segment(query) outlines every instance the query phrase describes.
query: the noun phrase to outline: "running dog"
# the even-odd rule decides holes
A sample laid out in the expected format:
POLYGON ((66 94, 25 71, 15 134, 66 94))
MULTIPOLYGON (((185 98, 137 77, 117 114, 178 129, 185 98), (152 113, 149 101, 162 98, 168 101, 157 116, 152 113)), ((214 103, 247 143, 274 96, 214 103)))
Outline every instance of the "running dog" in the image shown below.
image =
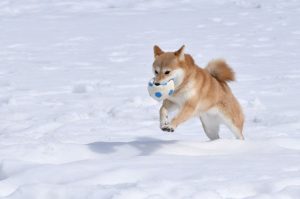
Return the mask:
POLYGON ((219 132, 220 124, 225 124, 233 133, 237 139, 244 140, 243 131, 244 116, 240 105, 229 87, 227 82, 235 80, 235 76, 233 71, 225 61, 221 59, 211 60, 205 68, 201 68, 195 64, 195 62, 191 55, 185 54, 183 45, 179 50, 172 52, 165 52, 157 46, 154 46, 154 54, 153 71, 155 75, 154 84, 158 85, 169 80, 173 79, 175 84, 175 90, 173 94, 163 101, 160 111, 160 127, 163 131, 172 132, 182 123, 192 117, 199 117, 205 132, 209 139, 214 140, 219 138, 219 132), (180 110, 170 122, 168 119, 168 114, 174 107, 180 110))

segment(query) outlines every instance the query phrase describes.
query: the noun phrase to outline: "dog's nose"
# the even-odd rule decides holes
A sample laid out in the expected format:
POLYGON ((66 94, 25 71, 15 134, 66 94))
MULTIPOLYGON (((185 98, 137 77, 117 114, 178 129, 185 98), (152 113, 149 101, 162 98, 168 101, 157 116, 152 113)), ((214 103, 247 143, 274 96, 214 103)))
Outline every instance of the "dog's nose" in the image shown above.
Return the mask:
POLYGON ((153 83, 157 86, 161 85, 160 84, 160 83, 155 82, 157 83, 153 83))

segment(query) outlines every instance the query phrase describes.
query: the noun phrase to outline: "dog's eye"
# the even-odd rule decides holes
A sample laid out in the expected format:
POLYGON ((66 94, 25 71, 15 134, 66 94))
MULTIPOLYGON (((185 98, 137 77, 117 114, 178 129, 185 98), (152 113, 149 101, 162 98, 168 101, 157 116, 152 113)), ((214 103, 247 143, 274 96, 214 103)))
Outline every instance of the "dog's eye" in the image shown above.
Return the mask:
POLYGON ((159 71, 155 70, 155 74, 158 74, 158 72, 159 71))
POLYGON ((170 73, 170 71, 166 71, 165 73, 166 75, 170 73))

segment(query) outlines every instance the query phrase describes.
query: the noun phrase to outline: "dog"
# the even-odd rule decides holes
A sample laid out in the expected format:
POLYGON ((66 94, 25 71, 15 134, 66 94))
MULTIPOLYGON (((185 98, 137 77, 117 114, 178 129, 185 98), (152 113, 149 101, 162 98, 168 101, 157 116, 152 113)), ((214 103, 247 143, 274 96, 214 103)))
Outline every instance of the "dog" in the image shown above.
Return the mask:
POLYGON ((241 106, 233 94, 227 82, 235 80, 235 75, 233 71, 223 59, 217 59, 210 61, 204 69, 197 66, 192 56, 184 52, 185 47, 184 45, 178 50, 174 52, 165 52, 155 44, 154 49, 154 60, 153 64, 154 84, 157 85, 170 80, 174 80, 175 88, 173 95, 164 100, 160 109, 160 127, 162 131, 173 132, 182 123, 193 117, 199 117, 207 137, 211 140, 219 139, 219 129, 221 124, 225 124, 233 133, 237 139, 244 140, 243 132, 244 116, 241 106), (168 118, 168 113, 174 109, 179 108, 178 112, 170 122, 168 118))

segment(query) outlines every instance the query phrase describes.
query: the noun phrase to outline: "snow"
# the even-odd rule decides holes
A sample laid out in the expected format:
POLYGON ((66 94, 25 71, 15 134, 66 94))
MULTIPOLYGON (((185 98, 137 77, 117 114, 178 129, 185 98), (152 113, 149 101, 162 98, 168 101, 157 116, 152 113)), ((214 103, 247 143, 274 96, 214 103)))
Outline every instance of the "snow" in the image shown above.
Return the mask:
POLYGON ((223 0, 219 1, 173 0, 160 1, 132 0, 117 1, 75 0, 22 0, 1 0, 0 6, 0 198, 13 199, 59 199, 110 198, 117 199, 206 198, 210 199, 231 198, 263 199, 274 198, 300 198, 300 56, 300 2, 296 0, 223 0), (235 140, 227 128, 221 128, 221 140, 209 141, 203 131, 200 121, 196 118, 183 124, 172 134, 162 132, 159 128, 158 114, 159 104, 147 95, 147 82, 153 76, 151 66, 153 59, 152 48, 156 43, 166 50, 175 50, 185 43, 187 52, 193 55, 199 65, 204 67, 211 58, 224 57, 237 73, 237 82, 229 84, 243 106, 246 117, 245 130, 245 141, 235 140))

